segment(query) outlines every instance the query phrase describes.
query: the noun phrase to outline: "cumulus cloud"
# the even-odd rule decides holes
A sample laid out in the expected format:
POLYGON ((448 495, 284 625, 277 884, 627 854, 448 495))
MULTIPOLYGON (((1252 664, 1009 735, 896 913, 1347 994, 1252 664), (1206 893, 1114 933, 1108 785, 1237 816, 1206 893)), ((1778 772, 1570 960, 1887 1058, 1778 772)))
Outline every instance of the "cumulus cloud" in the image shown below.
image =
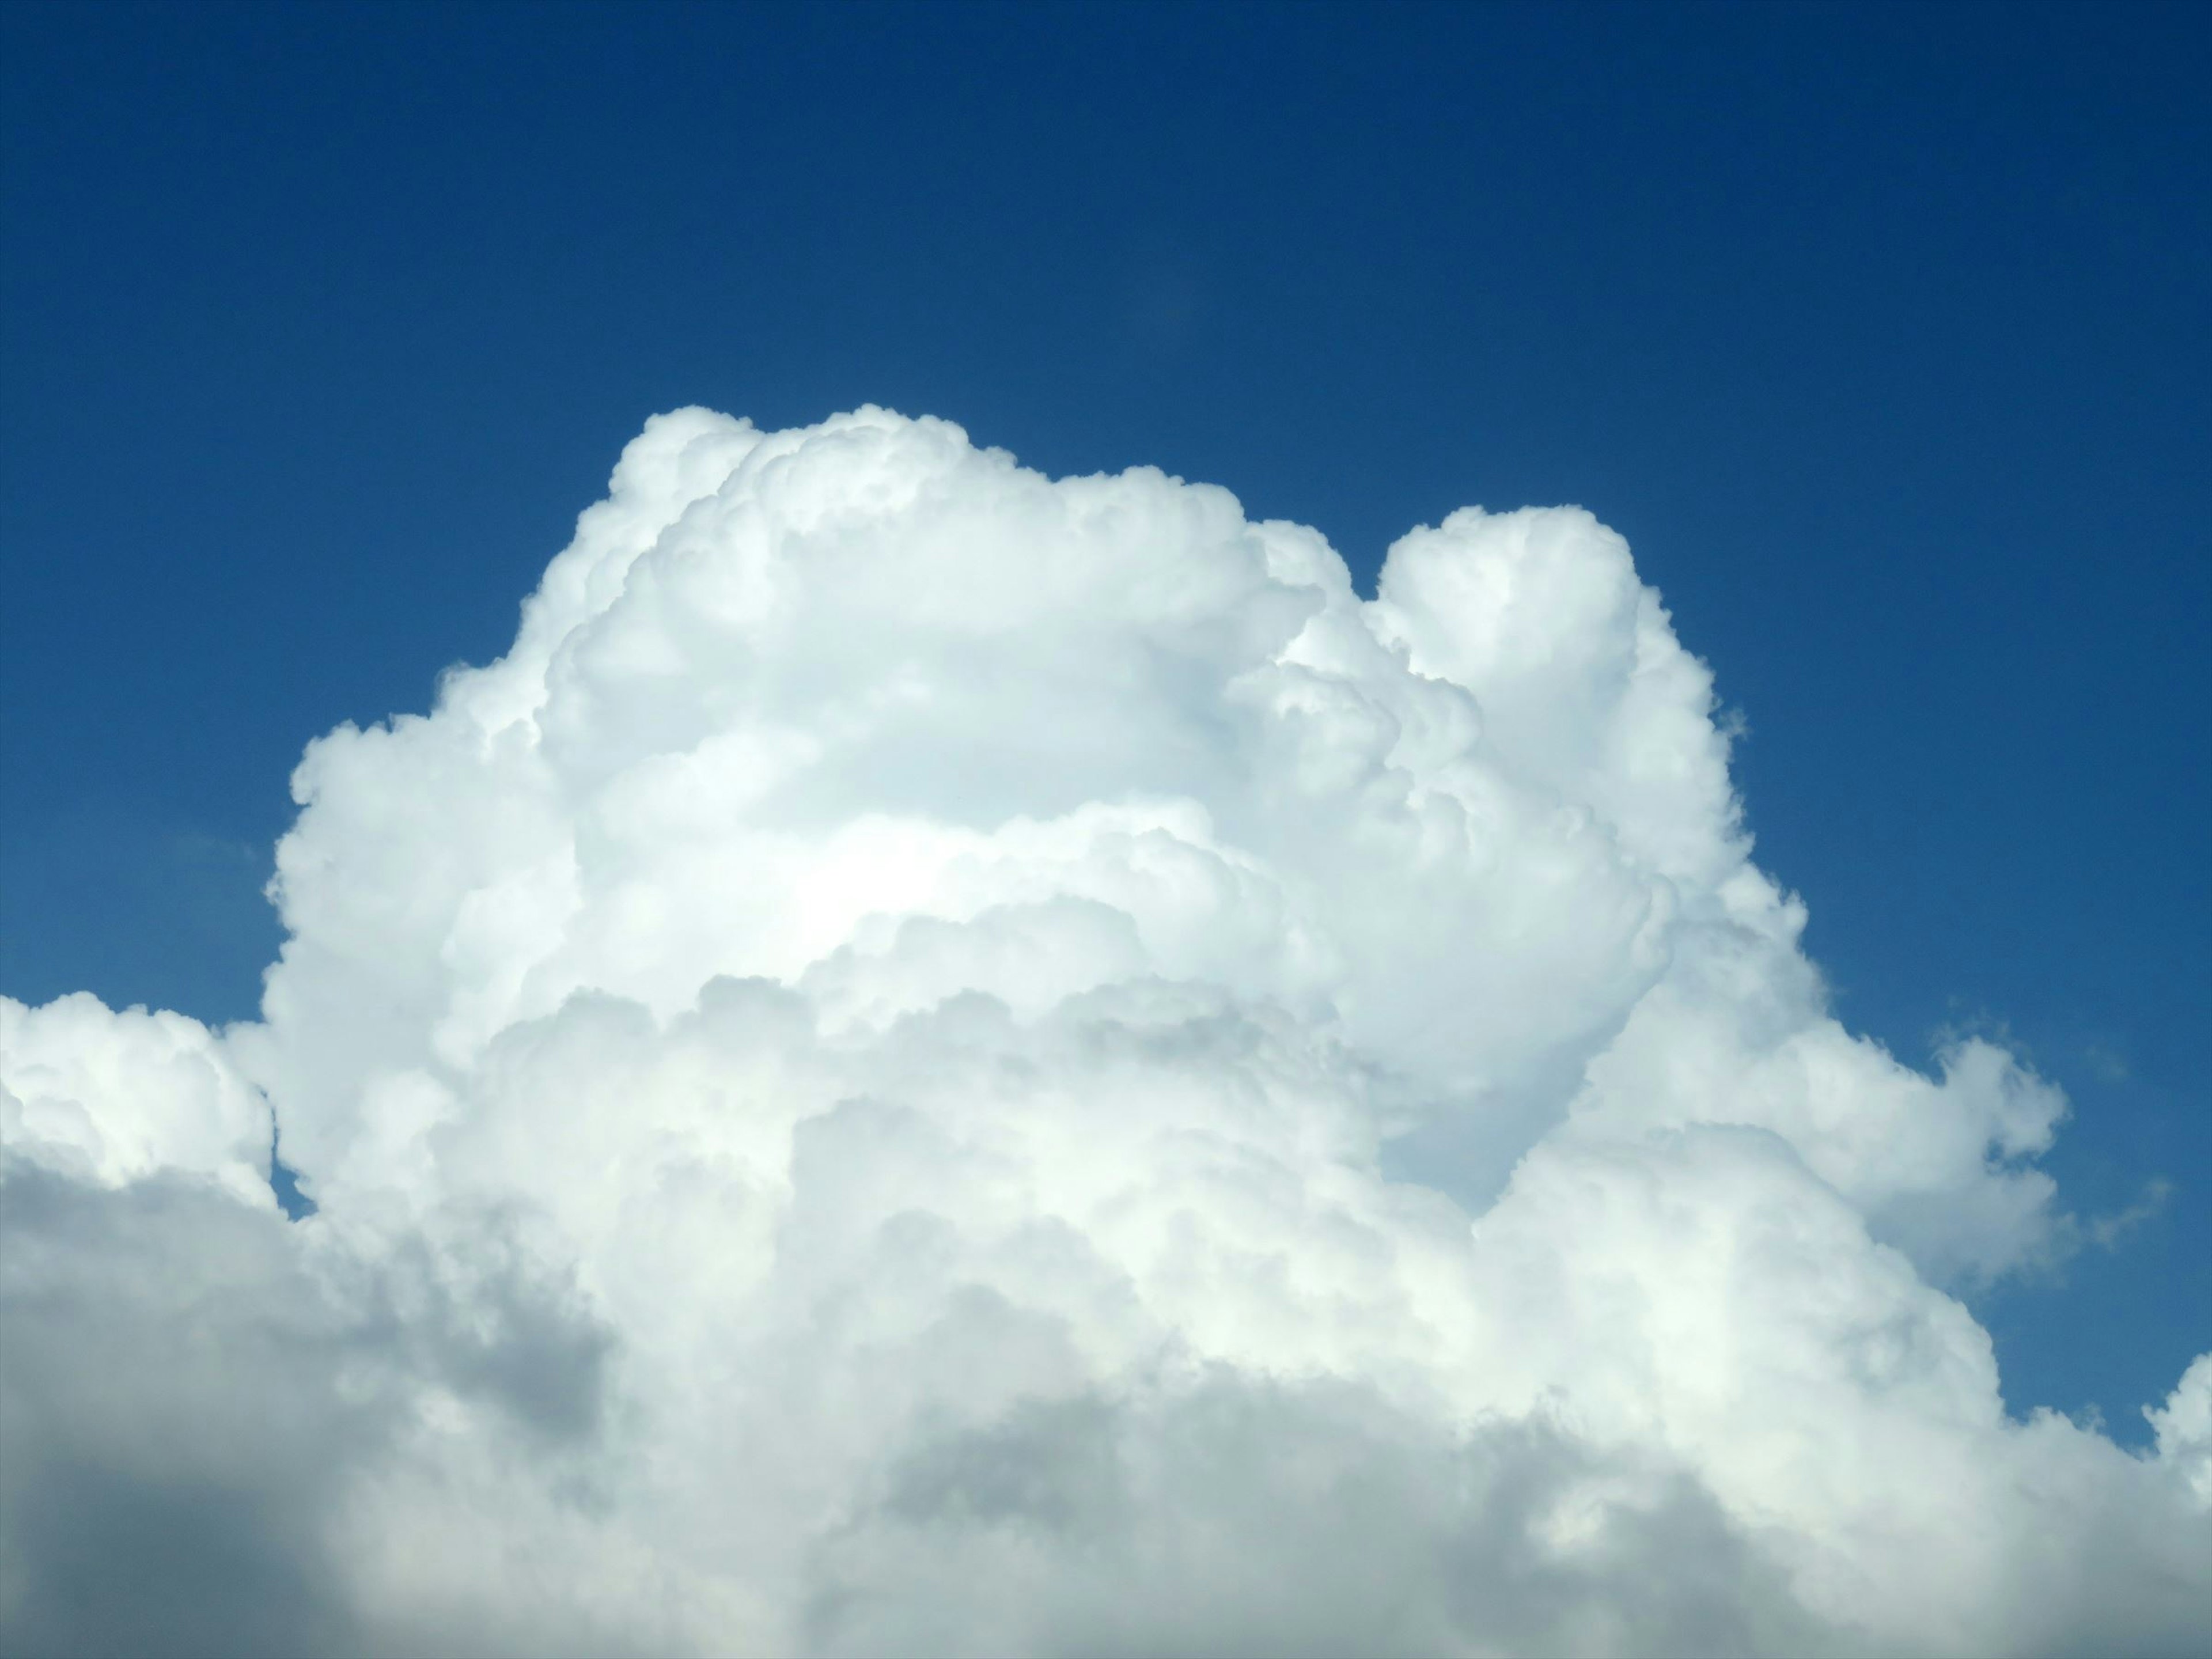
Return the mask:
POLYGON ((216 1033, 176 1014, 0 1002, 5 1170, 0 1628, 10 1649, 340 1651, 624 1652, 2184 1653, 2212 1635, 2211 1355, 2151 1415, 2157 1449, 2138 1455, 2052 1413, 2007 1414, 1989 1341, 1955 1291, 2042 1261, 2080 1234, 2039 1170, 2066 1102, 1999 1046, 1966 1040, 1923 1074, 1838 1025, 1800 942, 1805 910, 1751 860, 1711 683, 1617 537, 1581 510, 1464 511, 1396 544, 1369 601, 1321 537, 1156 471, 1049 481, 945 423, 868 410, 785 433, 692 409, 650 422, 529 601, 505 657, 447 677, 432 712, 312 744, 272 890, 289 934, 257 1022, 216 1033), (272 1122, 318 1211, 287 1223, 264 1179, 272 1122))

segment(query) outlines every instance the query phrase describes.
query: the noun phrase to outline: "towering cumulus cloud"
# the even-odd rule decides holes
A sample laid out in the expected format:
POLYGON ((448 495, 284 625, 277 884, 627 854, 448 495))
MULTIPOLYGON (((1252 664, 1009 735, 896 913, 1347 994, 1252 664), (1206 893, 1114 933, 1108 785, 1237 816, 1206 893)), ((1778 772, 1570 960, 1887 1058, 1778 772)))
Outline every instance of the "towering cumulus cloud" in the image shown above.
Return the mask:
POLYGON ((2039 1154, 2065 1103, 1997 1047, 1961 1042, 1926 1076, 1838 1027, 1798 943, 1805 913, 1749 860, 1710 683, 1616 537, 1582 511, 1462 512, 1397 544, 1369 601, 1321 537, 1154 471, 1052 482, 942 422, 868 410, 781 434, 695 409, 651 422, 544 579, 504 659, 447 676, 432 714, 325 736, 307 751, 273 890, 289 933, 258 1023, 222 1031, 80 996, 5 1010, 0 1644, 22 1652, 1952 1654, 2200 1652, 2212 1632, 2212 1356, 2154 1409, 2154 1452, 2002 1401, 1990 1343, 1954 1292, 2048 1258, 2069 1234, 2039 1154), (288 1222, 260 1173, 273 1121, 317 1212, 288 1222))

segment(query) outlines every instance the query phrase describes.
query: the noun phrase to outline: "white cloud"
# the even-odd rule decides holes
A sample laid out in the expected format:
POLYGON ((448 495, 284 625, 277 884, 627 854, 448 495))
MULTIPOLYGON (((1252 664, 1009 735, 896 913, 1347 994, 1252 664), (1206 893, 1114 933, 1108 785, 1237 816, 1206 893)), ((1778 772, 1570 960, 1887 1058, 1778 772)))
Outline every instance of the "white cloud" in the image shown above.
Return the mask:
POLYGON ((2146 1408, 2145 1414, 2155 1431, 2160 1457, 2184 1474, 2202 1506, 2212 1509, 2212 1354, 2199 1356, 2191 1364, 2162 1409, 2146 1408))
POLYGON ((1805 912, 1749 861, 1710 684, 1617 538, 1581 511, 1463 512, 1397 544, 1370 604, 1319 537, 1156 472, 1048 482, 945 424, 870 410, 783 434, 690 410, 650 422, 531 600, 506 658, 447 678, 433 714, 321 738, 301 763, 275 889, 289 934, 258 1023, 223 1033, 82 998, 4 1013, 9 1316, 38 1355, 3 1372, 8 1438, 57 1449, 0 1482, 0 1631, 39 1649, 191 1646, 161 1598, 253 1609, 265 1647, 472 1651, 1907 1652, 2190 1651, 2212 1628, 2212 1503, 2202 1469, 2209 1357, 2191 1369, 2140 1458, 2054 1415, 2007 1418, 1987 1337, 1945 1287, 2037 1262, 2077 1235, 2037 1170, 2066 1103, 2000 1048, 1967 1041, 1926 1077, 1838 1027, 1798 943, 1805 912), (270 1119, 320 1212, 288 1226, 255 1172, 270 1119), (86 1616, 88 1586, 130 1573, 156 1588, 86 1616), (79 1504, 64 1548, 39 1529, 58 1492, 79 1504))
POLYGON ((251 1205, 276 1207, 266 1178, 274 1126, 268 1105, 231 1061, 219 1039, 195 1020, 170 1012, 112 1012, 89 994, 76 993, 35 1009, 0 996, 0 1138, 12 1155, 110 1189, 167 1170, 214 1176, 234 1196, 251 1205))

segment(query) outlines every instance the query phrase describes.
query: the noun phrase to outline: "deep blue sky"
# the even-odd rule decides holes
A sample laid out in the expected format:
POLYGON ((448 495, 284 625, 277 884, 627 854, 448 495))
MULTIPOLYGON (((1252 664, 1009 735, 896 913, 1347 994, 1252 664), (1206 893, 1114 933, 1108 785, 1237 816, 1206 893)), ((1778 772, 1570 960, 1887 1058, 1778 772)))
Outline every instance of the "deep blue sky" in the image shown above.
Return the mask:
POLYGON ((76 987, 222 1019, 250 1014, 276 934, 258 896, 301 744, 338 721, 424 707, 439 668, 502 648, 519 602, 647 413, 693 401, 788 424, 870 400, 947 416, 1053 472, 1155 463, 1325 530, 1366 578, 1395 535, 1462 503, 1583 502, 1623 531, 1752 730, 1738 763, 1764 864, 1806 895, 1845 1020, 1923 1061, 1940 1026, 1999 1027, 2072 1093, 2078 1112, 2051 1165, 2085 1212, 2120 1210, 2155 1176, 2177 1183, 2167 1212, 2057 1278, 1984 1299, 2015 1402, 2104 1408, 2122 1436, 2212 1336, 2212 557, 2211 8, 973 8, 98 6, 0 9, 5 184, 0 622, 0 987, 36 1000, 76 987))

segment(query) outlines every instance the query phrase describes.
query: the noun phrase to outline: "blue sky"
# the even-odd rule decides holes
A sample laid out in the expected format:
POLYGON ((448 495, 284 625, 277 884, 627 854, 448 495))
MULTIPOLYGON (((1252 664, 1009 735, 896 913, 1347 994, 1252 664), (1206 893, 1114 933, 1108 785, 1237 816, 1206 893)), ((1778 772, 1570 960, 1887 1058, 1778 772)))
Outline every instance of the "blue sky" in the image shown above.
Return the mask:
POLYGON ((259 896, 301 744, 337 722, 423 707, 440 669, 503 647, 517 605, 647 412, 696 401, 786 425, 871 400, 948 416, 1054 474, 1149 463, 1234 489, 1250 513, 1312 522, 1369 576, 1389 539, 1462 503, 1582 502, 1620 530, 1750 729, 1736 765, 1765 866, 1805 896, 1844 1018, 1919 1062, 1942 1028, 2002 1030, 2075 1102, 2051 1168, 2085 1217, 2124 1212, 2162 1177, 2174 1199, 2116 1244, 1984 1303, 2014 1400, 2106 1411, 2125 1437, 2212 1329, 2212 841, 2208 289, 2212 41, 2201 9, 1881 8, 160 8, 15 6, 4 13, 5 291, 0 533, 9 573, 0 714, 9 806, 0 826, 1 983, 34 1001, 76 987, 219 1019, 250 1015, 276 930, 259 896))

